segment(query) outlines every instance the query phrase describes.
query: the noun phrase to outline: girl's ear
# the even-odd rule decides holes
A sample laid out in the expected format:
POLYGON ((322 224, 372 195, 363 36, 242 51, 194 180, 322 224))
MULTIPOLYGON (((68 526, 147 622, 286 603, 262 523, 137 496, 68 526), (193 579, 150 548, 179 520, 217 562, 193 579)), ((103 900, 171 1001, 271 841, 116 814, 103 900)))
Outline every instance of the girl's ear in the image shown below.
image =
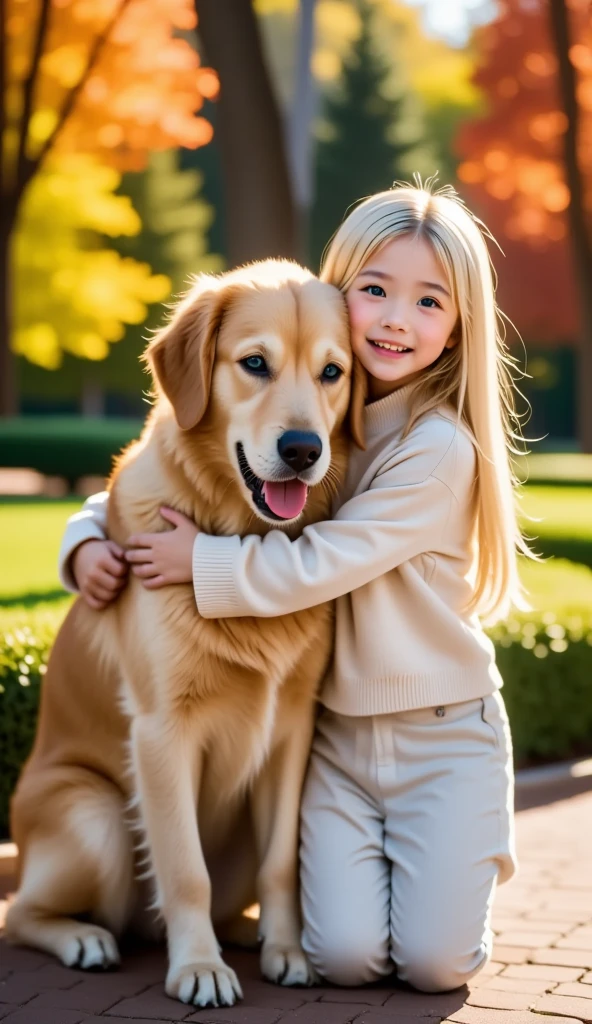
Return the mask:
POLYGON ((351 435, 355 443, 360 449, 365 450, 364 413, 367 394, 367 373, 359 359, 354 353, 353 358, 351 385, 351 391, 349 411, 349 427, 351 435))

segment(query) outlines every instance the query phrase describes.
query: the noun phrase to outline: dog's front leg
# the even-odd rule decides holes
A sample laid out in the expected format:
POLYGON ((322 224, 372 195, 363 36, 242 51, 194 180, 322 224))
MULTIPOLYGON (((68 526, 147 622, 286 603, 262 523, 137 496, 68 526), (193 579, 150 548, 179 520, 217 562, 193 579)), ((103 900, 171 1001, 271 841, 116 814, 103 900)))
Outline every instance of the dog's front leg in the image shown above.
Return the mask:
POLYGON ((279 742, 255 783, 252 792, 252 807, 259 862, 257 885, 260 908, 260 935, 263 941, 261 956, 261 970, 268 980, 285 985, 309 985, 318 980, 301 947, 300 937, 301 929, 298 876, 299 810, 303 783, 313 730, 313 709, 308 703, 290 720, 290 731, 279 742))
POLYGON ((165 721, 161 715, 139 715, 132 723, 132 754, 141 811, 156 879, 158 905, 166 921, 169 955, 169 968, 166 980, 166 993, 184 1002, 202 1006, 232 1005, 242 995, 236 975, 222 960, 210 917, 211 887, 199 836, 196 811, 201 772, 200 745, 194 721, 165 721))

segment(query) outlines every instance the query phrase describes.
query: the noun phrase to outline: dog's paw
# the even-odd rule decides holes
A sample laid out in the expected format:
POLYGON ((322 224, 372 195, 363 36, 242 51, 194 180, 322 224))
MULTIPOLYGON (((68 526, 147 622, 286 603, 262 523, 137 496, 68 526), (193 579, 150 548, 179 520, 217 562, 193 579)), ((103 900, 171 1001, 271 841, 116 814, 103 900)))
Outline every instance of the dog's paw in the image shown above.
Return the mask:
POLYGON ((269 981, 286 986, 309 986, 319 983, 320 979, 316 972, 299 946, 283 946, 264 943, 261 954, 261 968, 263 976, 269 981))
POLYGON ((169 971, 165 987, 168 995, 185 1003, 201 1007, 233 1006, 237 999, 243 999, 242 991, 235 972, 221 961, 217 963, 194 963, 169 971))
POLYGON ((106 930, 97 926, 87 925, 79 925, 70 936, 65 939, 60 955, 65 966, 87 970, 108 970, 119 965, 120 957, 116 941, 112 935, 106 930))

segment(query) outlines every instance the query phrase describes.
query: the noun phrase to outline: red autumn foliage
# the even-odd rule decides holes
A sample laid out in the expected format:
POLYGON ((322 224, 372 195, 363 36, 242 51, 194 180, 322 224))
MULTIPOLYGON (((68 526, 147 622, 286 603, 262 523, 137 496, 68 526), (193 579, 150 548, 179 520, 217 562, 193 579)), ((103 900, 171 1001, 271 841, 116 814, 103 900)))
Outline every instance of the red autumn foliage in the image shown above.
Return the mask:
MULTIPOLYGON (((495 259, 500 278, 499 298, 502 307, 529 341, 557 343, 574 342, 578 331, 577 305, 566 214, 569 196, 564 174, 562 136, 567 124, 560 102, 556 60, 546 0, 503 0, 496 20, 478 31, 474 41, 479 59, 474 79, 485 95, 486 111, 482 117, 463 126, 457 139, 457 149, 463 161, 458 170, 461 191, 487 224, 506 254, 495 259)), ((592 16, 589 0, 568 0, 572 44, 569 55, 578 77, 577 94, 580 110, 579 162, 584 176, 585 200, 592 229, 592 16)))

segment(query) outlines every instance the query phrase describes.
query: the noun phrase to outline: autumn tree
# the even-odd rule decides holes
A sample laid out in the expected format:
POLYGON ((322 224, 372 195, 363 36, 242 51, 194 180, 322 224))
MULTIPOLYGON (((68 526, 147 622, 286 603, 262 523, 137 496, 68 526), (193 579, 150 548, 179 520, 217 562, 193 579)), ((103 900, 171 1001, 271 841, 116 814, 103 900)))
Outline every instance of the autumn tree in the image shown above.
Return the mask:
MULTIPOLYGON (((213 251, 208 236, 213 214, 212 208, 203 198, 201 173, 193 169, 179 170, 180 154, 172 150, 151 155, 145 171, 125 173, 119 188, 122 197, 129 197, 143 225, 140 234, 121 234, 113 243, 119 254, 126 259, 149 265, 157 276, 165 275, 170 282, 169 294, 176 296, 186 290, 191 276, 200 271, 214 273, 224 269, 223 259, 213 251)), ((162 310, 154 305, 143 322, 126 326, 125 343, 111 346, 108 357, 101 364, 94 367, 97 395, 108 393, 114 397, 123 396, 130 405, 136 403, 141 410, 141 396, 146 387, 146 378, 139 359, 151 330, 162 324, 162 310)), ((84 367, 78 367, 78 380, 84 379, 84 367)), ((69 368, 70 380, 76 374, 69 368)))
POLYGON ((128 197, 113 194, 120 182, 120 174, 114 169, 100 164, 90 156, 71 154, 45 166, 31 181, 21 213, 13 247, 14 312, 12 338, 13 352, 46 369, 58 369, 66 352, 93 361, 102 360, 108 355, 110 343, 121 340, 127 324, 141 324, 147 317, 147 304, 164 300, 170 293, 171 281, 166 274, 153 274, 149 263, 118 252, 105 244, 105 237, 136 236, 140 232, 141 222, 128 197))
POLYGON ((388 88, 387 83, 391 68, 377 46, 373 30, 372 8, 366 0, 360 4, 361 30, 357 43, 345 60, 340 84, 335 94, 327 97, 323 112, 323 129, 317 150, 316 191, 311 230, 314 261, 317 265, 324 246, 353 202, 374 192, 391 187, 394 180, 405 175, 403 158, 417 145, 418 139, 405 137, 406 97, 401 87, 396 93, 388 88))
POLYGON ((592 378, 592 300, 590 296, 592 220, 592 29, 588 0, 573 0, 565 7, 562 0, 540 0, 527 4, 517 0, 504 0, 497 20, 478 31, 474 42, 481 56, 475 80, 487 97, 487 115, 466 124, 458 136, 458 148, 464 159, 458 171, 462 189, 501 243, 506 256, 500 267, 501 303, 528 340, 562 341, 579 336, 579 436, 584 450, 592 451, 592 405, 589 399, 589 383, 592 378), (557 14, 563 21, 562 35, 558 32, 557 14))
MULTIPOLYGON (((411 177, 416 170, 427 176, 438 170, 441 183, 454 181, 457 162, 450 146, 458 123, 475 113, 482 97, 471 81, 473 58, 471 51, 454 48, 424 31, 420 10, 398 0, 317 0, 312 11, 311 0, 255 0, 269 65, 287 129, 295 196, 301 221, 307 221, 317 154, 324 161, 327 147, 336 143, 337 127, 332 123, 333 103, 338 104, 347 87, 348 68, 356 63, 361 43, 363 12, 371 22, 371 59, 375 73, 380 64, 377 103, 387 110, 384 122, 371 122, 381 134, 378 141, 408 141, 410 137, 421 137, 421 144, 396 161, 385 174, 375 174, 367 160, 366 174, 359 178, 364 149, 359 141, 370 132, 363 126, 362 136, 356 131, 362 99, 354 95, 352 109, 338 113, 349 145, 346 164, 336 162, 334 179, 328 172, 329 200, 333 206, 333 183, 342 191, 348 174, 353 178, 347 196, 334 204, 332 217, 326 211, 324 201, 319 201, 310 225, 315 236, 311 266, 318 265, 318 255, 342 216, 348 203, 361 196, 371 173, 381 186, 396 176, 411 177), (398 108, 383 101, 402 98, 398 108)), ((213 146, 191 156, 204 164, 213 146)), ((371 152, 374 157, 378 142, 376 132, 371 137, 371 152)))
POLYGON ((121 255, 148 262, 157 273, 164 274, 171 280, 173 293, 177 294, 187 287, 190 276, 200 271, 212 273, 220 272, 225 267, 221 256, 210 251, 208 233, 213 217, 213 209, 204 201, 202 193, 203 177, 199 171, 192 169, 180 169, 180 154, 170 150, 152 154, 145 170, 140 173, 131 172, 123 175, 119 190, 121 197, 129 197, 142 223, 142 234, 122 236, 114 245, 121 255))
POLYGON ((201 68, 195 50, 174 32, 193 30, 196 21, 192 0, 3 0, 0 13, 4 103, 2 110, 2 158, 0 162, 1 215, 0 220, 0 277, 2 281, 2 318, 0 322, 0 415, 16 411, 14 368, 9 346, 11 330, 10 299, 11 244, 24 194, 41 167, 64 153, 94 154, 101 161, 123 170, 143 167, 148 151, 181 145, 194 148, 210 141, 212 128, 204 118, 196 115, 204 96, 215 96, 218 81, 212 70, 201 68))
POLYGON ((145 409, 146 375, 139 358, 152 331, 162 324, 163 312, 158 300, 182 294, 194 273, 223 271, 225 263, 210 240, 213 210, 204 197, 202 172, 181 167, 182 158, 203 155, 209 147, 194 152, 169 149, 151 154, 145 171, 119 174, 111 168, 96 166, 90 157, 68 157, 78 163, 78 174, 65 175, 65 158, 60 159, 60 172, 51 175, 52 192, 63 198, 61 204, 35 201, 35 191, 44 186, 45 171, 36 177, 25 205, 16 239, 16 345, 18 349, 21 331, 32 323, 42 326, 41 335, 31 332, 23 340, 28 359, 19 361, 18 370, 22 405, 42 408, 49 404, 79 407, 83 414, 102 415, 113 411, 141 416, 145 409), (73 293, 73 309, 57 307, 56 287, 48 287, 47 274, 54 271, 56 250, 69 271, 66 279, 73 293), (99 320, 100 330, 96 345, 89 350, 88 324, 72 317, 82 308, 99 320), (124 270, 108 282, 100 276, 106 249, 124 270), (17 257, 21 242, 28 238, 34 242, 40 231, 49 244, 42 249, 26 244, 24 263, 17 257), (57 322, 70 330, 60 330, 60 348, 52 349, 47 343, 57 341, 47 326, 57 322), (54 354, 61 360, 58 374, 43 369, 54 354), (98 254, 102 257, 95 277, 86 270, 98 254), (84 240, 71 239, 73 226, 79 231, 84 227, 84 240), (117 332, 106 339, 107 327, 117 332), (42 222, 32 218, 35 209, 42 222), (32 350, 32 339, 39 344, 32 350))

